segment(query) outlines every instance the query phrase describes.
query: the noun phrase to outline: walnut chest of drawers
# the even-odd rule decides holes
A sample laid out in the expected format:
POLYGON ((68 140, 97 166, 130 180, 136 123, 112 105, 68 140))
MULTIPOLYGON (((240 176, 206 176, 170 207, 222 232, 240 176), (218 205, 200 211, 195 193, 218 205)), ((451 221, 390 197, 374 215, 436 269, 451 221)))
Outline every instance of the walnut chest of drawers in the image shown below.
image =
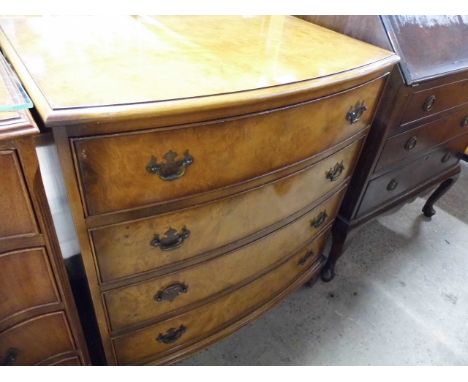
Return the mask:
POLYGON ((360 153, 387 76, 398 57, 391 53, 292 17, 127 17, 119 18, 34 18, 1 20, 1 44, 34 101, 43 124, 54 132, 108 364, 170 364, 243 326, 319 273, 324 261, 321 252, 360 153))
POLYGON ((322 273, 324 281, 333 278, 335 263, 345 247, 350 232, 384 212, 414 199, 417 195, 424 194, 434 189, 423 209, 424 216, 431 217, 436 213, 432 205, 452 186, 460 171, 459 161, 468 143, 468 16, 304 16, 310 21, 396 52, 402 58, 391 75, 376 115, 375 120, 350 186, 333 229, 334 241, 328 262, 322 273))
POLYGON ((1 54, 0 55, 0 318, 0 366, 11 365, 80 365, 89 364, 87 352, 63 262, 55 235, 42 183, 35 148, 34 137, 39 131, 26 108, 30 105, 14 75, 1 54))

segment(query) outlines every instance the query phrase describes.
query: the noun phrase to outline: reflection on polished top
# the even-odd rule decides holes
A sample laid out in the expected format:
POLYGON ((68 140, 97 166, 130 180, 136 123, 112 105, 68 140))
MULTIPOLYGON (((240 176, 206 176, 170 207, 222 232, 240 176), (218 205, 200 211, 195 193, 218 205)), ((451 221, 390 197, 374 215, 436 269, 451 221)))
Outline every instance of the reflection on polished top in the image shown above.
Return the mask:
POLYGON ((86 108, 110 105, 128 105, 190 98, 221 94, 230 94, 257 89, 273 89, 278 85, 295 84, 344 72, 388 59, 392 53, 289 16, 265 16, 251 17, 231 16, 95 17, 35 17, 1 18, 0 42, 3 48, 14 65, 44 119, 60 109, 86 108))
POLYGON ((411 84, 463 70, 468 69, 468 16, 453 15, 445 16, 399 15, 401 16, 382 16, 396 52, 403 59, 400 63, 407 84, 411 84))

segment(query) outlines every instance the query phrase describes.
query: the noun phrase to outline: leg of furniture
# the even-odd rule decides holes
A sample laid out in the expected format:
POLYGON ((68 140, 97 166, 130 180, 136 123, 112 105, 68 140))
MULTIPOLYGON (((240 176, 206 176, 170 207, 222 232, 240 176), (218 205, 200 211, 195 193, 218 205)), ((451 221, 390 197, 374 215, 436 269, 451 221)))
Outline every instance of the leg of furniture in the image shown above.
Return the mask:
POLYGON ((431 195, 426 202, 422 210, 423 214, 427 217, 432 217, 436 212, 433 207, 434 203, 436 203, 451 187, 455 182, 458 176, 454 176, 442 182, 437 188, 431 195))
POLYGON ((326 262, 324 266, 321 271, 321 279, 325 282, 329 282, 334 278, 335 274, 335 266, 337 261, 343 252, 345 243, 348 235, 348 229, 345 223, 342 222, 337 219, 334 224, 332 231, 332 246, 326 262))

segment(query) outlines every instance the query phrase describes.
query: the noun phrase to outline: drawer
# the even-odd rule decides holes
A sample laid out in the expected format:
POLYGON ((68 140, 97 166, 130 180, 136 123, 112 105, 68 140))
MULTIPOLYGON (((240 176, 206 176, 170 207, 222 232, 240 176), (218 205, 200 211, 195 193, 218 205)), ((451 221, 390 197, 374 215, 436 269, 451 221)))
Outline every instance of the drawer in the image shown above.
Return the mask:
POLYGON ((199 301, 242 282, 259 274, 299 249, 308 241, 322 228, 333 221, 344 193, 344 190, 331 197, 323 203, 296 220, 282 228, 250 244, 206 262, 157 278, 130 286, 116 289, 103 293, 112 329, 117 330, 130 325, 153 319, 163 314, 199 301))
POLYGON ((6 319, 16 314, 22 313, 51 304, 58 304, 60 299, 46 252, 44 248, 35 248, 16 251, 0 254, 0 324, 6 319))
POLYGON ((50 365, 51 366, 82 366, 82 364, 79 358, 80 357, 74 356, 72 357, 66 358, 59 361, 50 365))
POLYGON ((50 357, 74 350, 74 347, 69 328, 63 312, 56 312, 31 319, 15 326, 7 330, 0 334, 0 361, 2 364, 23 366, 34 365, 50 357))
POLYGON ((418 158, 409 164, 400 169, 385 174, 373 180, 369 183, 357 214, 358 217, 362 216, 371 210, 377 208, 395 198, 399 195, 408 193, 413 189, 434 177, 457 163, 461 154, 468 143, 468 133, 456 139, 452 140, 423 156, 418 158))
POLYGON ((468 101, 468 79, 424 90, 414 92, 411 97, 402 118, 402 123, 410 122, 451 108, 462 104, 468 101))
POLYGON ((376 167, 377 172, 386 166, 404 159, 413 157, 424 151, 429 149, 451 139, 451 138, 464 133, 468 133, 468 105, 457 110, 452 114, 446 117, 422 125, 400 134, 390 137, 385 144, 376 167))
POLYGON ((360 140, 314 165, 299 172, 247 192, 196 207, 137 221, 96 229, 90 232, 99 268, 101 279, 105 282, 151 270, 156 268, 183 261, 192 257, 223 246, 259 231, 306 207, 322 196, 329 192, 350 175, 362 144, 360 140), (343 164, 344 170, 333 182, 325 175, 338 164, 343 164), (163 247, 150 245, 155 237, 170 238, 171 230, 178 231, 163 247), (190 232, 189 236, 181 234, 184 228, 190 232))
POLYGON ((129 364, 146 361, 151 357, 155 358, 164 353, 168 353, 175 347, 179 348, 194 342, 203 340, 210 335, 241 319, 248 314, 256 310, 282 292, 300 275, 315 264, 323 248, 327 236, 325 232, 309 245, 288 259, 272 271, 237 290, 221 297, 210 303, 168 320, 113 339, 113 343, 119 364, 129 364))
POLYGON ((0 153, 0 170, 1 174, 0 191, 0 240, 7 238, 26 235, 32 235, 38 232, 38 231, 31 203, 24 179, 18 156, 16 150, 2 150, 0 153))
POLYGON ((378 79, 366 84, 335 95, 304 103, 266 112, 202 124, 163 129, 71 139, 82 192, 88 216, 135 208, 182 198, 243 182, 306 159, 354 135, 370 123, 384 80, 378 79))

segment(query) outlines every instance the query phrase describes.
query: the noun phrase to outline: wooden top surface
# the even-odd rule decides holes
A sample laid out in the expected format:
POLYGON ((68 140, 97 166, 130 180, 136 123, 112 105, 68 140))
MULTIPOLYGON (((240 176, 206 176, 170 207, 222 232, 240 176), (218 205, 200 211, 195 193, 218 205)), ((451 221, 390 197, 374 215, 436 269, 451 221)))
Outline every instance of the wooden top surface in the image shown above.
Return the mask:
POLYGON ((468 16, 427 16, 408 15, 404 16, 382 16, 390 41, 401 58, 400 64, 407 84, 411 84, 468 69, 468 16))
POLYGON ((0 19, 0 45, 20 76, 44 122, 68 122, 73 117, 97 121, 116 109, 126 112, 143 107, 156 115, 158 110, 183 100, 203 99, 209 103, 218 95, 246 98, 259 95, 265 97, 281 92, 282 85, 301 87, 313 86, 310 82, 319 79, 333 82, 333 76, 351 71, 357 76, 394 63, 398 58, 392 53, 290 16, 271 16, 243 17, 239 16, 87 17, 24 17, 0 19))

